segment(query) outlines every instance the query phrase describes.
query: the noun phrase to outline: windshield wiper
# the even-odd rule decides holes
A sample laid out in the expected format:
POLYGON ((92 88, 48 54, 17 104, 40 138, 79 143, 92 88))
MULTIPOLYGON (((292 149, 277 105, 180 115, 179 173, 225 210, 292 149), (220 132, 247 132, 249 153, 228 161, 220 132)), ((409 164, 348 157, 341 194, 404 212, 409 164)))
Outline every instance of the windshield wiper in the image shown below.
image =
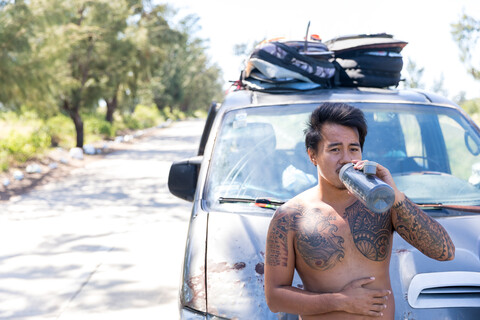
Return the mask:
POLYGON ((468 205, 470 206, 464 205, 452 205, 446 204, 436 203, 434 204, 418 204, 419 207, 427 209, 448 209, 464 211, 469 212, 480 213, 480 206, 474 206, 468 205))
POLYGON ((251 203, 259 207, 271 209, 275 210, 280 206, 285 203, 285 201, 263 198, 247 198, 225 197, 220 197, 219 199, 219 203, 251 203))

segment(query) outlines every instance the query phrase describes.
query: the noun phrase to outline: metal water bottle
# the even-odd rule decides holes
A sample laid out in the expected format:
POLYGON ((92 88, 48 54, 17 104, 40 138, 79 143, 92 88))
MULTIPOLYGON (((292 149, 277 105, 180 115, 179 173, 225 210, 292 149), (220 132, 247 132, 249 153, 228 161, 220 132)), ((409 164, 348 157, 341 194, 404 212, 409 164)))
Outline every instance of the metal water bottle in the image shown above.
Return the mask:
POLYGON ((376 213, 382 213, 390 209, 394 202, 395 196, 393 188, 375 176, 377 163, 370 161, 366 161, 363 170, 357 170, 353 168, 354 164, 352 163, 345 164, 341 169, 339 175, 341 180, 349 191, 364 203, 368 209, 376 213))

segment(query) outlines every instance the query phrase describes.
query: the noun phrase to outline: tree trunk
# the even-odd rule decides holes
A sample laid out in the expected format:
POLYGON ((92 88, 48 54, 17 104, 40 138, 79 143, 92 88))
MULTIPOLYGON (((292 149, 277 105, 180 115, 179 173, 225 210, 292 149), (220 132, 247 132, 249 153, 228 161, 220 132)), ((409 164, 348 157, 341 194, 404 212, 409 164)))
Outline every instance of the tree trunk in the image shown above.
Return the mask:
POLYGON ((76 147, 83 148, 84 140, 84 128, 83 121, 78 111, 80 107, 71 105, 68 101, 64 100, 63 107, 64 110, 67 111, 74 124, 76 132, 76 147))
POLYGON ((84 140, 84 129, 83 120, 82 120, 80 115, 77 110, 71 117, 74 123, 76 131, 76 147, 83 148, 84 140))
POLYGON ((105 118, 107 122, 113 123, 113 115, 115 110, 116 110, 118 102, 117 96, 117 92, 115 92, 115 94, 113 98, 109 100, 107 98, 106 102, 107 106, 106 118, 105 118))

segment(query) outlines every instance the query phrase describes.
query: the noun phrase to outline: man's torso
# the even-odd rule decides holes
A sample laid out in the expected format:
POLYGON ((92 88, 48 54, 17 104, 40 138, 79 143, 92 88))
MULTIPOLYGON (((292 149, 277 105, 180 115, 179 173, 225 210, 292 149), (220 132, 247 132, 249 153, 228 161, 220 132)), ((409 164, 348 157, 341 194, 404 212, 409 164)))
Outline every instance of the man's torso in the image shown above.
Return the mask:
MULTIPOLYGON (((375 281, 365 287, 375 289, 391 289, 389 275, 389 265, 392 242, 392 226, 390 213, 377 214, 368 210, 361 202, 357 200, 345 209, 336 210, 327 204, 319 202, 305 201, 295 204, 297 208, 292 225, 294 234, 295 266, 303 282, 306 291, 322 293, 338 292, 351 281, 368 277, 375 277, 375 281)), ((363 319, 361 317, 346 313, 331 313, 316 317, 303 317, 303 319, 363 319)), ((386 319, 394 319, 394 300, 392 296, 387 303, 387 308, 384 313, 386 319)))

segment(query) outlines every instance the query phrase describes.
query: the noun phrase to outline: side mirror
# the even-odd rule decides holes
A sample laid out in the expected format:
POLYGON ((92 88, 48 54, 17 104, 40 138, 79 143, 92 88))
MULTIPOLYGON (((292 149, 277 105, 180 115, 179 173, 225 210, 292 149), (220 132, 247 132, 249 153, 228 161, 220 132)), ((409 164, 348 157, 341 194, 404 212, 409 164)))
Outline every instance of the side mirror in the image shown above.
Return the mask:
POLYGON ((182 160, 174 162, 171 166, 169 174, 168 183, 168 187, 170 192, 174 195, 182 199, 189 201, 193 201, 196 189, 199 171, 200 167, 203 157, 201 156, 191 158, 182 160))

